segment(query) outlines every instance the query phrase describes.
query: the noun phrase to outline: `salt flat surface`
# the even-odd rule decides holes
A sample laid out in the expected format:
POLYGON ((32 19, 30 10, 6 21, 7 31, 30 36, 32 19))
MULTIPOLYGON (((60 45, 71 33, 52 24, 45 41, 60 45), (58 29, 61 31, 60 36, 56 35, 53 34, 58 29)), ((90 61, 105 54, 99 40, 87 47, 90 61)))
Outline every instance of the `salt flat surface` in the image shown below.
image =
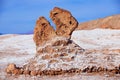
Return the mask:
MULTIPOLYGON (((18 49, 16 50, 19 54, 19 52, 22 53, 26 51, 26 53, 31 54, 35 53, 35 46, 34 42, 32 38, 33 38, 33 35, 18 35, 16 36, 12 36, 8 38, 3 39, 5 40, 0 40, 0 45, 2 45, 0 48, 0 50, 5 50, 15 48, 13 49, 18 49)), ((3 36, 7 36, 9 35, 5 35, 3 36)), ((17 54, 17 53, 16 52, 16 54, 17 54)))
POLYGON ((104 29, 95 29, 93 30, 78 30, 73 32, 72 35, 71 39, 77 44, 83 48, 86 49, 104 49, 106 48, 109 49, 107 48, 112 49, 120 49, 120 30, 116 30, 104 29))
MULTIPOLYGON (((2 79, 1 76, 1 74, 3 78, 5 77, 2 73, 3 69, 5 68, 7 64, 12 63, 14 63, 20 66, 24 65, 30 58, 34 58, 36 52, 36 48, 33 39, 33 35, 16 35, 11 34, 7 35, 1 35, 0 38, 0 79, 2 79)), ((96 50, 108 49, 112 50, 116 49, 120 49, 120 30, 99 29, 98 29, 93 29, 95 30, 82 30, 74 31, 71 38, 73 41, 81 47, 85 49, 96 50)), ((67 63, 67 62, 60 61, 61 65, 63 63, 69 64, 68 68, 75 67, 83 68, 89 66, 94 65, 106 67, 113 68, 118 65, 120 64, 120 52, 112 52, 112 51, 108 53, 103 53, 105 52, 98 51, 98 52, 94 53, 96 52, 85 53, 76 55, 74 54, 70 54, 67 56, 65 57, 74 56, 75 56, 75 59, 72 61, 67 63)), ((91 80, 102 80, 100 79, 104 80, 108 79, 111 80, 115 80, 113 79, 119 80, 120 78, 114 77, 110 78, 109 76, 108 78, 103 76, 93 76, 80 75, 76 76, 58 77, 62 79, 63 80, 73 79, 77 80, 79 79, 86 80, 90 80, 91 77, 91 80)), ((20 77, 16 78, 11 76, 8 80, 24 80, 25 78, 30 80, 30 79, 33 80, 38 79, 38 77, 33 79, 30 77, 26 78, 27 77, 20 77)), ((48 79, 48 78, 52 80, 59 80, 57 75, 57 77, 42 77, 39 79, 48 79)), ((64 67, 59 65, 58 64, 60 63, 53 65, 51 63, 51 67, 64 67)), ((48 61, 44 60, 39 61, 42 63, 48 64, 48 61)))
POLYGON ((0 59, 0 64, 4 65, 3 64, 13 63, 20 64, 18 65, 25 63, 25 61, 26 61, 34 56, 36 52, 36 48, 33 40, 33 35, 20 35, 9 34, 5 35, 1 35, 0 38, 0 56, 1 54, 0 59))

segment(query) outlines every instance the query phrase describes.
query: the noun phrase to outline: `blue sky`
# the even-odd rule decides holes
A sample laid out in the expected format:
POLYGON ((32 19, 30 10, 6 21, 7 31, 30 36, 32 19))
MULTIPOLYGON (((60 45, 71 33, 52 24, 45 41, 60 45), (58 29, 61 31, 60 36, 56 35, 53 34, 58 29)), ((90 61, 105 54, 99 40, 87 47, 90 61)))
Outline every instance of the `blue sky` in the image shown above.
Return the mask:
POLYGON ((0 0, 0 33, 7 33, 11 34, 16 33, 28 33, 32 31, 33 31, 34 27, 35 27, 35 23, 39 16, 45 16, 50 22, 49 14, 50 10, 54 8, 55 6, 69 10, 78 21, 79 22, 85 22, 87 21, 96 19, 112 15, 119 14, 120 14, 120 0, 0 0))

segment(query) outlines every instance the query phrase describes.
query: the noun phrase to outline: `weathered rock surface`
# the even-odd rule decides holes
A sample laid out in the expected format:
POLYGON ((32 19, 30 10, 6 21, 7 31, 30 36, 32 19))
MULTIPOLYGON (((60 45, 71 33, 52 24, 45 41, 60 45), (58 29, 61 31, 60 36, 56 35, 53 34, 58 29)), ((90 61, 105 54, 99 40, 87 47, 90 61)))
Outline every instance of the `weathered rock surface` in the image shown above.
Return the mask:
POLYGON ((50 40, 51 39, 56 35, 54 30, 52 26, 50 24, 44 17, 41 17, 37 20, 36 25, 36 26, 34 30, 34 38, 33 38, 36 44, 36 46, 44 45, 46 41, 50 40))
MULTIPOLYGON (((41 17, 37 20, 35 29, 34 30, 34 38, 33 38, 36 44, 36 46, 43 46, 46 42, 50 40, 56 36, 62 36, 70 38, 71 34, 73 31, 78 25, 78 24, 77 20, 73 17, 69 11, 59 8, 55 7, 50 13, 50 18, 52 19, 56 26, 56 32, 50 24, 49 21, 48 21, 43 17, 41 17)), ((57 44, 59 45, 60 44, 58 41, 56 44, 55 42, 55 46, 57 44)))
POLYGON ((8 65, 6 69, 6 72, 9 73, 14 73, 12 72, 16 69, 16 65, 12 63, 8 65))
POLYGON ((107 29, 120 29, 120 15, 113 15, 115 16, 110 16, 108 17, 95 20, 94 20, 88 22, 80 23, 76 29, 77 30, 89 30, 98 28, 107 29))
POLYGON ((83 49, 72 41, 65 37, 57 37, 53 38, 50 42, 48 41, 46 45, 42 46, 42 47, 40 46, 37 48, 37 52, 36 56, 29 61, 25 66, 24 68, 25 70, 27 69, 31 71, 40 70, 56 69, 57 70, 58 68, 63 69, 69 69, 73 67, 69 65, 68 66, 64 65, 65 61, 66 63, 69 62, 73 62, 75 59, 77 54, 82 54, 84 51, 84 49, 83 49), (56 44, 57 42, 57 45, 52 45, 55 44, 56 44))
POLYGON ((63 36, 70 37, 70 36, 74 29, 78 26, 78 22, 77 21, 72 15, 69 11, 56 7, 52 10, 51 9, 50 16, 50 17, 56 26, 56 34, 59 36, 63 36))

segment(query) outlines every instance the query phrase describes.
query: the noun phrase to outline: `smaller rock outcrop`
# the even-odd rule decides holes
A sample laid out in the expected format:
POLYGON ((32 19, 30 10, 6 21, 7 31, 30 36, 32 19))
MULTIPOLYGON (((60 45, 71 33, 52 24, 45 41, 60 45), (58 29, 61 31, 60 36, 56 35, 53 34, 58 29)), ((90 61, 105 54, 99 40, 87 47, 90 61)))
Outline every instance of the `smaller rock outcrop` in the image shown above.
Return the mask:
POLYGON ((51 9, 50 16, 50 17, 56 26, 56 34, 59 36, 63 36, 70 37, 70 36, 74 29, 78 26, 78 22, 77 21, 72 15, 69 11, 56 7, 52 10, 51 9))
POLYGON ((12 72, 16 69, 16 65, 12 63, 8 65, 6 69, 6 72, 9 73, 14 73, 12 72))
POLYGON ((37 20, 36 25, 36 26, 34 30, 34 38, 33 38, 36 44, 36 46, 43 45, 44 45, 46 41, 50 40, 52 38, 56 35, 54 30, 52 26, 50 24, 44 17, 41 17, 37 20))
POLYGON ((17 75, 23 74, 23 69, 20 67, 15 67, 17 66, 13 63, 12 63, 8 65, 6 69, 6 73, 8 74, 12 74, 17 75))

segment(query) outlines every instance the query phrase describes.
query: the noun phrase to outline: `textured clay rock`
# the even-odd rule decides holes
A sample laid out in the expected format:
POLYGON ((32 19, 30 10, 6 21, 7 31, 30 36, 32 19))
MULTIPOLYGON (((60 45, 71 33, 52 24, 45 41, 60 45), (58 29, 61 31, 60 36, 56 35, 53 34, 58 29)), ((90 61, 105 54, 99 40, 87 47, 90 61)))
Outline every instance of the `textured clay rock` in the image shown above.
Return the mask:
POLYGON ((14 69, 13 72, 14 75, 20 75, 21 74, 21 70, 19 69, 14 69))
POLYGON ((87 22, 86 22, 79 24, 79 26, 75 29, 78 30, 89 30, 97 28, 108 29, 120 29, 120 15, 113 15, 115 16, 110 16, 105 18, 94 20, 87 22))
POLYGON ((55 36, 56 35, 54 30, 52 26, 50 24, 44 17, 41 17, 37 20, 36 25, 36 26, 34 30, 34 38, 33 38, 36 44, 36 46, 39 46, 45 44, 45 42, 49 40, 55 36))
POLYGON ((54 59, 52 60, 50 60, 49 63, 57 63, 59 61, 54 59))
POLYGON ((42 58, 43 60, 48 59, 52 58, 51 57, 50 55, 44 55, 46 56, 42 56, 42 58))
MULTIPOLYGON (((69 41, 70 37, 69 39, 65 37, 57 36, 58 37, 53 37, 51 40, 47 41, 46 40, 46 45, 42 46, 38 46, 37 49, 37 56, 42 54, 47 53, 51 54, 55 52, 57 53, 59 49, 55 48, 58 46, 66 46, 70 43, 70 39, 69 41)), ((62 50, 61 49, 61 51, 62 51, 62 50)))
POLYGON ((70 37, 70 36, 74 29, 78 26, 78 22, 77 21, 72 15, 69 11, 56 7, 52 10, 51 9, 50 16, 50 17, 55 24, 56 26, 56 33, 59 37, 60 36, 70 37))
POLYGON ((53 46, 57 46, 64 45, 64 46, 68 44, 68 41, 64 40, 59 40, 55 41, 52 45, 53 46))
POLYGON ((6 72, 9 73, 14 73, 12 72, 16 69, 16 65, 12 63, 8 65, 6 69, 6 72))
POLYGON ((23 73, 25 75, 30 75, 30 71, 28 70, 24 70, 23 73))
MULTIPOLYGON (((56 26, 56 31, 55 31, 48 21, 43 17, 41 17, 37 20, 35 29, 34 30, 34 38, 33 38, 35 42, 37 47, 40 46, 44 45, 46 42, 57 36, 62 36, 68 38, 70 38, 71 34, 73 31, 78 25, 78 24, 77 20, 73 17, 69 11, 55 7, 50 13, 50 17, 55 24, 56 26)), ((58 45, 65 44, 66 46, 67 42, 64 41, 59 41, 54 44, 52 45, 58 45)))
POLYGON ((35 71, 31 71, 30 75, 33 76, 37 76, 37 73, 39 72, 35 71))

